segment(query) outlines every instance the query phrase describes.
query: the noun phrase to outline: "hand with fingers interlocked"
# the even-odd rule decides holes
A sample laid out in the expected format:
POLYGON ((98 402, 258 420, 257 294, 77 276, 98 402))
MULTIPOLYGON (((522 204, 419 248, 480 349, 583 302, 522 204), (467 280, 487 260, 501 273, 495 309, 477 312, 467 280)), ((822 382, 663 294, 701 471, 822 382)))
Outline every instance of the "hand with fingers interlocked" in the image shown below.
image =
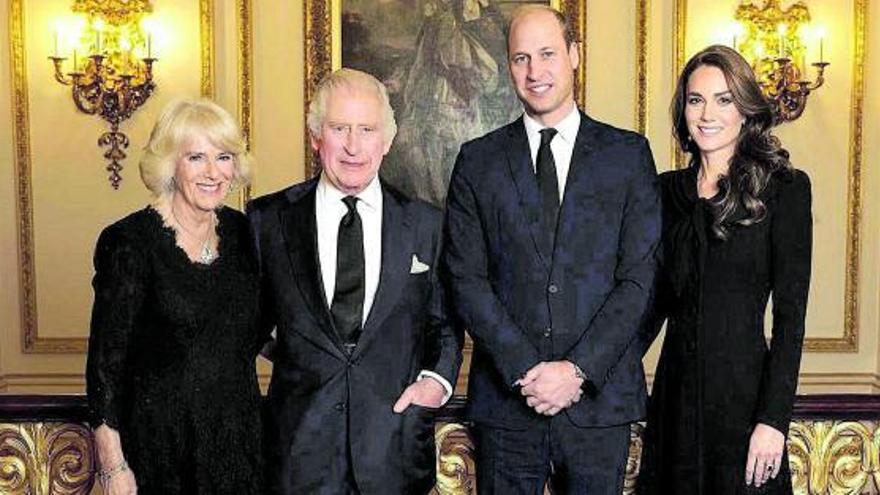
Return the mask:
POLYGON ((771 479, 775 479, 779 473, 785 447, 785 435, 773 427, 759 422, 755 427, 751 435, 745 474, 746 485, 753 485, 758 488, 771 479))
POLYGON ((541 362, 529 370, 524 377, 517 382, 521 389, 521 394, 526 397, 527 404, 540 414, 553 416, 576 403, 581 399, 584 379, 578 376, 575 365, 568 361, 554 361, 552 362, 541 362))

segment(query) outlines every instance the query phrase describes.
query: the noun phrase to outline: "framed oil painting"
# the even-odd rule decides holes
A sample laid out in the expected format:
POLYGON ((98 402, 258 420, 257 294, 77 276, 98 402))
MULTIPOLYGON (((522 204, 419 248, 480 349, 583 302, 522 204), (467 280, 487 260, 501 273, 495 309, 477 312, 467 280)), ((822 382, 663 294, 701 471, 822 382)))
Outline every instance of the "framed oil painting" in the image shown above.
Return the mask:
MULTIPOLYGON (((365 71, 375 76, 386 85, 398 125, 398 134, 381 170, 383 179, 408 194, 442 206, 454 162, 461 144, 517 118, 522 112, 507 73, 505 28, 510 15, 518 6, 529 3, 549 4, 565 13, 581 42, 585 39, 586 1, 571 0, 306 0, 305 25, 306 46, 305 97, 309 101, 318 82, 330 71, 344 66, 365 71)), ((586 53, 581 43, 581 62, 577 76, 577 99, 583 103, 586 53)), ((306 148, 312 174, 319 170, 306 137, 306 148)))

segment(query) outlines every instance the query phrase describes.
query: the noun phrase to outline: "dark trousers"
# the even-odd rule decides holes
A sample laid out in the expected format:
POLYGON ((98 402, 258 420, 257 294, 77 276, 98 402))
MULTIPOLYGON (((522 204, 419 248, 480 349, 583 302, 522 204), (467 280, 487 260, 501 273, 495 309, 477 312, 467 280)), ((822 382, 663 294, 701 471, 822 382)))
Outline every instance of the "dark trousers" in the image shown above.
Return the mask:
POLYGON ((573 424, 564 412, 552 418, 541 418, 525 430, 508 430, 477 425, 473 429, 476 447, 476 469, 478 493, 482 495, 543 495, 545 486, 549 483, 552 493, 559 495, 618 495, 622 493, 629 448, 630 425, 608 427, 580 428, 573 424))

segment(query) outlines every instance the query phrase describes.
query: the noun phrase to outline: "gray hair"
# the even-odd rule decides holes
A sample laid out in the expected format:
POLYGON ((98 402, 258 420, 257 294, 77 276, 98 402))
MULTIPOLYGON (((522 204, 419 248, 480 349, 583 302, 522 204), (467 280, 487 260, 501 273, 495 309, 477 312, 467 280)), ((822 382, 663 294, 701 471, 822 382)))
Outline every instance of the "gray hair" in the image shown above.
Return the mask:
POLYGON ((354 89, 374 91, 382 110, 383 132, 386 144, 390 143, 397 134, 397 126, 386 88, 378 79, 368 73, 353 69, 341 68, 325 76, 318 85, 308 108, 307 123, 312 138, 319 138, 324 121, 328 99, 333 91, 344 88, 350 90, 354 89))

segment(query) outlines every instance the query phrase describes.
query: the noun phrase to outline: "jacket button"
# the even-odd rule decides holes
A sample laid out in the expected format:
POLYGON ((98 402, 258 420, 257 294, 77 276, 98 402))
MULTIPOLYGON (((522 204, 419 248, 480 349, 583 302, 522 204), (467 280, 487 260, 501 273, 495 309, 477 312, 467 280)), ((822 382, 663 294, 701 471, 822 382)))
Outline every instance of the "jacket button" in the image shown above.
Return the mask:
POLYGON ((555 294, 559 292, 559 289, 557 285, 555 284, 550 284, 548 287, 548 292, 552 294, 555 294))
POLYGON ((335 404, 334 409, 340 412, 341 412, 345 410, 345 404, 340 402, 340 403, 335 404))
POLYGON ((548 338, 551 336, 552 332, 552 328, 547 327, 543 332, 543 336, 546 338, 548 338))

